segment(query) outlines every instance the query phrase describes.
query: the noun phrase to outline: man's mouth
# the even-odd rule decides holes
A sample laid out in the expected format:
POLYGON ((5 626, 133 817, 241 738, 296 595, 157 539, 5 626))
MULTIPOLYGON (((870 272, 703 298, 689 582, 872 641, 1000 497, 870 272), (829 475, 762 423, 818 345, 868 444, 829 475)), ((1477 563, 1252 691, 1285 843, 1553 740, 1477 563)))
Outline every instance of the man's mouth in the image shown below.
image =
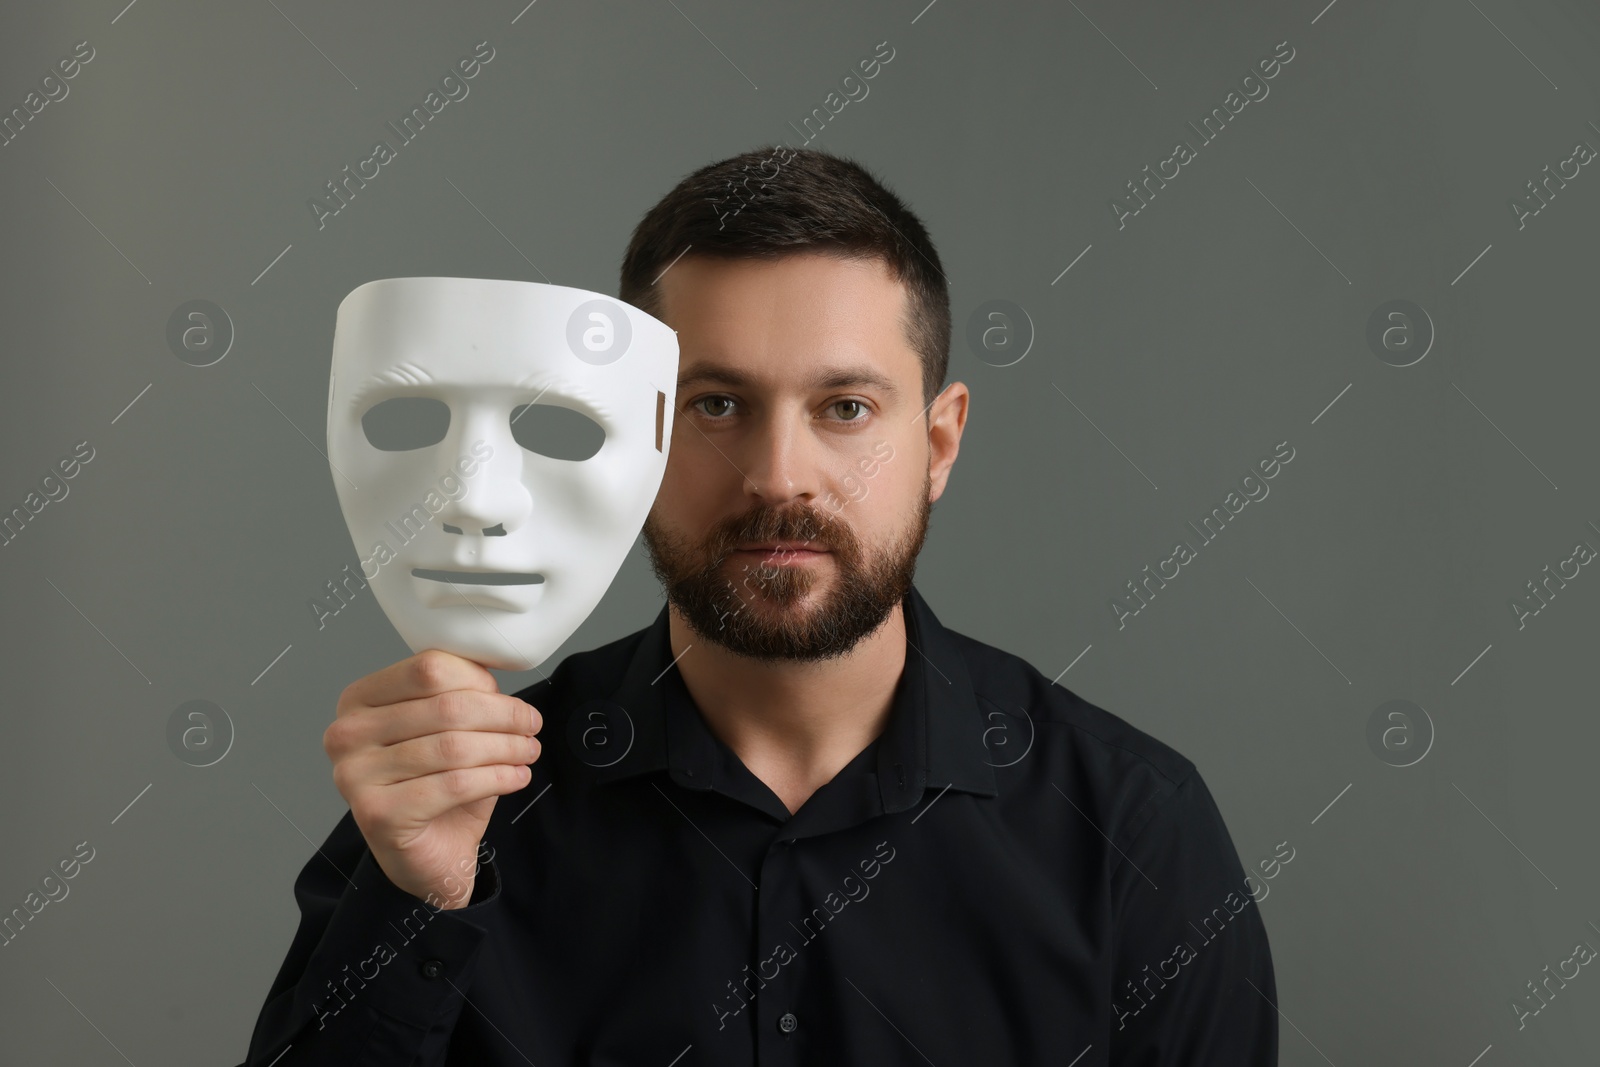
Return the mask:
POLYGON ((741 556, 758 558, 764 562, 775 562, 780 564, 808 562, 830 553, 828 549, 814 543, 792 542, 785 543, 781 542, 769 545, 761 545, 735 548, 731 554, 736 557, 741 556))
POLYGON ((413 568, 411 574, 417 578, 443 583, 485 585, 519 585, 542 584, 545 578, 541 574, 525 572, 503 572, 413 568))

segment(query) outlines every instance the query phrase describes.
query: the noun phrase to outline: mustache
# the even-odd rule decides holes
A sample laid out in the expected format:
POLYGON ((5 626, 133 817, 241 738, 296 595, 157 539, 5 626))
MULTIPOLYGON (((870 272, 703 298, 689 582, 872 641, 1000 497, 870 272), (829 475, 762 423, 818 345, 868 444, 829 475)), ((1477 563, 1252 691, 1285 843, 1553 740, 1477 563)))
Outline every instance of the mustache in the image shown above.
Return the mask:
POLYGON ((822 519, 817 510, 805 504, 784 510, 768 508, 754 510, 723 526, 712 538, 714 553, 721 557, 734 550, 738 545, 752 542, 793 541, 813 542, 826 549, 838 547, 834 534, 849 547, 849 533, 837 529, 831 519, 822 519))

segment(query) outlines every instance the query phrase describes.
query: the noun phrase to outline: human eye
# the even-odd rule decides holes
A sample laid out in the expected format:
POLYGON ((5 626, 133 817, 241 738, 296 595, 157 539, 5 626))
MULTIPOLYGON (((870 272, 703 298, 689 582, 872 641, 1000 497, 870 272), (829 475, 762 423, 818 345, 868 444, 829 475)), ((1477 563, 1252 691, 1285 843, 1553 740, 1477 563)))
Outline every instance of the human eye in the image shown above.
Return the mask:
POLYGON ((688 406, 703 415, 710 421, 725 421, 729 416, 725 414, 714 414, 701 406, 710 403, 721 403, 732 406, 733 402, 732 398, 724 394, 713 394, 693 400, 688 406))
POLYGON ((833 402, 829 405, 830 409, 836 410, 840 408, 853 408, 857 413, 856 415, 835 420, 844 423, 859 423, 866 422, 871 410, 866 401, 856 398, 845 398, 833 402))

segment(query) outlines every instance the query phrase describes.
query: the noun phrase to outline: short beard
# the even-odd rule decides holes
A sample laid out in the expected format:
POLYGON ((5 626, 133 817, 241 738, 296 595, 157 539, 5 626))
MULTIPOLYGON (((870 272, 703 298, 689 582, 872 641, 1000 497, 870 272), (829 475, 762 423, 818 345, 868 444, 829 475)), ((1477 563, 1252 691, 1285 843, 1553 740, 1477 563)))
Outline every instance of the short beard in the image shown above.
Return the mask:
POLYGON ((879 628, 912 587, 916 561, 925 540, 932 507, 928 494, 932 480, 926 473, 918 506, 906 531, 885 550, 868 559, 865 548, 848 525, 825 518, 806 503, 782 510, 759 505, 715 527, 699 545, 671 534, 656 522, 653 510, 642 529, 651 565, 668 598, 697 635, 737 655, 761 661, 818 661, 842 656, 879 628), (834 584, 822 601, 803 613, 798 607, 821 577, 808 565, 747 564, 742 579, 725 576, 726 561, 738 544, 813 540, 831 552, 834 584))

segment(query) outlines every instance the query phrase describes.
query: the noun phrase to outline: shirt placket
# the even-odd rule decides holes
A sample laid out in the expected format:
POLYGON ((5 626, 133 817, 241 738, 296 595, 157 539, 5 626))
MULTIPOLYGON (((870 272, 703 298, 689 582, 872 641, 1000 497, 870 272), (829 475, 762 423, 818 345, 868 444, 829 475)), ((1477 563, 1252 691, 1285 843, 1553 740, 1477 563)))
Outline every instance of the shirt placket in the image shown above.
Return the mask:
POLYGON ((808 1021, 799 1011, 801 970, 799 966, 803 943, 791 925, 794 916, 804 913, 797 889, 801 882, 797 868, 796 849, 804 847, 804 841, 796 843, 787 831, 779 830, 768 844, 760 866, 756 908, 756 939, 746 976, 753 976, 756 995, 751 1007, 756 1014, 755 1062, 761 1067, 794 1067, 807 1062, 808 1021))

